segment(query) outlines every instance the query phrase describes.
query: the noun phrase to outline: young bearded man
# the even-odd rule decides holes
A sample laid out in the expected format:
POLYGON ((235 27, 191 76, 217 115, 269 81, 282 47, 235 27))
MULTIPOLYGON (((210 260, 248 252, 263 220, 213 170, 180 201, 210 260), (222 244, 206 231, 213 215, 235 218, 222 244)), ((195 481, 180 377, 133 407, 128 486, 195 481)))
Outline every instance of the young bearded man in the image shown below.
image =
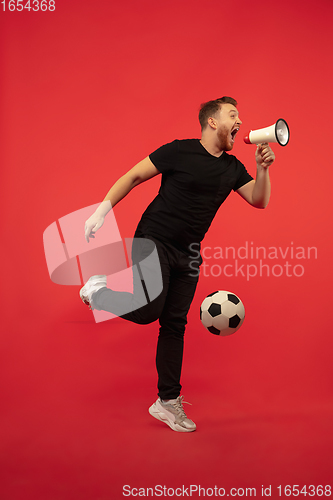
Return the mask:
POLYGON ((202 132, 201 139, 176 140, 159 148, 132 168, 114 184, 97 210, 86 222, 85 235, 88 242, 102 225, 106 214, 136 186, 157 175, 162 174, 160 191, 143 214, 136 230, 133 246, 134 259, 138 264, 147 254, 147 249, 135 241, 152 241, 157 250, 164 289, 158 296, 141 307, 136 295, 137 284, 134 277, 133 294, 114 291, 106 287, 106 276, 92 276, 80 292, 81 299, 92 308, 108 311, 135 323, 146 324, 158 319, 160 324, 156 356, 156 364, 158 376, 158 400, 148 409, 151 415, 168 424, 174 431, 189 432, 196 430, 196 424, 186 416, 182 403, 180 379, 183 355, 184 335, 188 311, 196 289, 201 261, 194 261, 190 249, 193 242, 199 246, 217 211, 233 189, 251 205, 257 208, 266 208, 270 197, 269 167, 275 159, 274 153, 267 143, 258 145, 255 154, 257 169, 255 181, 236 157, 227 153, 233 149, 236 135, 241 125, 236 101, 228 96, 202 104, 199 115, 202 132), (196 264, 198 272, 193 272, 196 264))

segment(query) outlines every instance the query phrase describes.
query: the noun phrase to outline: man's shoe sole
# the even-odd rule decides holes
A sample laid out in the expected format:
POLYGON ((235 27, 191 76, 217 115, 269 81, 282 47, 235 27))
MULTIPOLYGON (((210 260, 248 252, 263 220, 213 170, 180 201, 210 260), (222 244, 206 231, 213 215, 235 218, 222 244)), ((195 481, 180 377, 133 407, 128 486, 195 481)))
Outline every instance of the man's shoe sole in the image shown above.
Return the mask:
POLYGON ((85 286, 83 287, 82 287, 79 294, 81 299, 84 304, 91 308, 89 300, 86 294, 85 286))
MULTIPOLYGON (((92 277, 86 282, 86 283, 80 290, 79 294, 81 299, 84 304, 88 306, 92 311, 94 308, 89 300, 87 293, 87 290, 89 286, 88 284, 91 279, 94 278, 100 278, 102 279, 107 277, 104 275, 96 275, 92 277)), ((106 287, 106 280, 104 286, 106 287)))

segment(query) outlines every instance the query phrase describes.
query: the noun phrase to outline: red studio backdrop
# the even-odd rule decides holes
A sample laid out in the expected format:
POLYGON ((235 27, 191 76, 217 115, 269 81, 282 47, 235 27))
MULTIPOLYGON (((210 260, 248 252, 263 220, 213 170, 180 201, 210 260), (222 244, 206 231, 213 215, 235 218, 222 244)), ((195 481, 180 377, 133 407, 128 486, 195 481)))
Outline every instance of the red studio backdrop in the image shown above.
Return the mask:
MULTIPOLYGON (((138 496, 248 496, 286 498, 305 487, 299 496, 330 497, 332 485, 332 323, 332 203, 331 128, 333 80, 331 66, 333 6, 331 0, 265 2, 261 0, 230 2, 219 0, 122 1, 54 0, 29 10, 28 0, 0 2, 1 78, 1 115, 0 128, 2 253, 1 388, 1 498, 8 500, 107 500, 138 496), (241 138, 248 130, 269 126, 284 117, 291 130, 288 146, 271 145, 277 157, 271 168, 272 198, 266 210, 255 210, 233 192, 219 211, 203 243, 204 265, 188 319, 182 381, 187 413, 197 423, 197 432, 183 435, 152 419, 147 410, 156 398, 155 352, 158 324, 138 326, 117 318, 97 323, 78 297, 79 286, 56 285, 49 277, 43 246, 43 233, 54 221, 101 201, 114 182, 131 167, 161 145, 174 140, 201 136, 197 116, 200 103, 226 94, 238 99, 242 127, 232 151, 255 176, 254 145, 246 145, 241 138), (240 330, 230 337, 217 337, 206 331, 199 321, 199 307, 205 296, 216 290, 229 290, 241 297, 247 314, 240 330)), ((135 188, 113 211, 122 238, 131 238, 143 210, 158 192, 160 177, 135 188)))

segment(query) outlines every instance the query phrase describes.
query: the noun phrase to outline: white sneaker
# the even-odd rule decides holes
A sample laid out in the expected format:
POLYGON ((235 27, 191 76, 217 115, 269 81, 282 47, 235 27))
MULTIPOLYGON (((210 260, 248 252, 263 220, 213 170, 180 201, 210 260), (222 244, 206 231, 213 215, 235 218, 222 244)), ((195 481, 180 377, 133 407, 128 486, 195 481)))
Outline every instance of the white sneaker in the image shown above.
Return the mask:
POLYGON ((159 420, 167 424, 172 430, 180 432, 192 432, 196 430, 196 424, 191 420, 187 416, 184 410, 182 405, 183 401, 183 396, 180 396, 176 399, 170 400, 166 402, 162 401, 159 397, 157 400, 149 409, 149 413, 154 417, 159 420))
POLYGON ((80 292, 80 297, 84 304, 88 305, 91 310, 95 309, 94 308, 92 297, 95 292, 102 288, 107 286, 107 279, 106 275, 95 275, 91 277, 81 289, 80 292))

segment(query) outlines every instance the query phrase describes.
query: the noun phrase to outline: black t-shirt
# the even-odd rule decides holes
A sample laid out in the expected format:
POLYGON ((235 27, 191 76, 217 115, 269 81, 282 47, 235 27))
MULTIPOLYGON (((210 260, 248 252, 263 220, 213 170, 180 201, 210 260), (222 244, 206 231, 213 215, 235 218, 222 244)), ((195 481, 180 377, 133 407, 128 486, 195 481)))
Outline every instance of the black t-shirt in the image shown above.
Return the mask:
POLYGON ((144 212, 137 228, 137 235, 141 234, 154 237, 163 242, 167 242, 187 252, 190 244, 201 242, 220 206, 231 192, 238 189, 253 179, 244 166, 235 156, 224 153, 219 157, 212 156, 202 145, 198 139, 188 139, 184 140, 176 140, 159 148, 148 157, 162 174, 161 186, 158 194, 144 212))

